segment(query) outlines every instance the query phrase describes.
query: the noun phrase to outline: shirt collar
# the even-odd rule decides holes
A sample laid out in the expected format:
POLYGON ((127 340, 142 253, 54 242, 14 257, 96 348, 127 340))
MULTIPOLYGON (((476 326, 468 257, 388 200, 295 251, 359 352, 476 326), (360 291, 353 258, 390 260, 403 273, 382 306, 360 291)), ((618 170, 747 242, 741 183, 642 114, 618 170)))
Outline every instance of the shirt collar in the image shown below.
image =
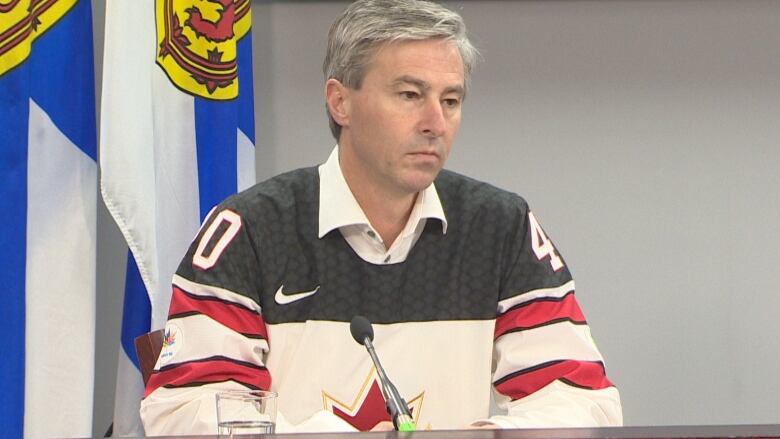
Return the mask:
MULTIPOLYGON (((348 186, 341 170, 338 155, 338 145, 336 145, 325 163, 319 166, 320 183, 319 194, 319 226, 318 237, 321 238, 331 231, 344 226, 359 224, 370 225, 369 221, 357 202, 348 186)), ((416 215, 417 221, 428 218, 439 219, 442 223, 442 232, 446 234, 447 222, 435 185, 431 183, 427 188, 420 192, 410 217, 411 222, 416 215)), ((404 230, 410 229, 408 223, 404 230)), ((415 224, 410 228, 414 229, 415 224)))

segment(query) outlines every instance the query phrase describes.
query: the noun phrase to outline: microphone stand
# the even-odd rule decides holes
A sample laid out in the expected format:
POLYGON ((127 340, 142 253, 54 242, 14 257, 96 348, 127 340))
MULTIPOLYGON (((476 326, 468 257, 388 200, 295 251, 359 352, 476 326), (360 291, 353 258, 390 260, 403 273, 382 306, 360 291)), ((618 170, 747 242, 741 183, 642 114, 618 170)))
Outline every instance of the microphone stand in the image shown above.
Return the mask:
POLYGON ((405 401, 396 388, 388 378, 382 366, 376 353, 370 338, 366 336, 363 341, 372 360, 375 366, 382 385, 382 392, 386 402, 388 411, 391 415, 395 427, 397 431, 407 432, 416 430, 416 426, 412 418, 405 401))

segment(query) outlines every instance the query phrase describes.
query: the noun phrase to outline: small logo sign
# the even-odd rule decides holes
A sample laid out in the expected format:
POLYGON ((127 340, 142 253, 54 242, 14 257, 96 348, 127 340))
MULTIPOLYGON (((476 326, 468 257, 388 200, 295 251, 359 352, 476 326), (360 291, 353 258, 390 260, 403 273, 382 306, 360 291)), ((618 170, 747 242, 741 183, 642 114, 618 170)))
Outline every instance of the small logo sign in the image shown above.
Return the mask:
POLYGON ((164 331, 162 349, 159 358, 159 366, 165 365, 173 359, 176 354, 183 346, 183 333, 175 324, 167 323, 164 331))
POLYGON ((318 286, 314 289, 310 291, 299 292, 295 293, 284 293, 283 291, 284 285, 281 285, 275 294, 274 299, 277 304, 282 305, 286 305, 308 297, 313 295, 317 293, 321 286, 318 286))
POLYGON ((157 62, 176 87, 190 94, 214 100, 228 100, 236 98, 238 94, 237 41, 249 31, 251 24, 251 0, 156 0, 156 22, 158 47, 157 62))

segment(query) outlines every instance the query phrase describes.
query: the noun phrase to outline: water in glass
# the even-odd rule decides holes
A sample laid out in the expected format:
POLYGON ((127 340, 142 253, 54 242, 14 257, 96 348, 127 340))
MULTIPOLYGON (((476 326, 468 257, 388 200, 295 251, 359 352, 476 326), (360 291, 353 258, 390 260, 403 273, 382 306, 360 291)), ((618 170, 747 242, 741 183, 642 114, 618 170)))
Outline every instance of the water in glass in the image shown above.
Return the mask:
POLYGON ((230 437, 238 435, 257 434, 274 434, 274 423, 267 421, 226 421, 218 423, 218 432, 220 436, 230 437))

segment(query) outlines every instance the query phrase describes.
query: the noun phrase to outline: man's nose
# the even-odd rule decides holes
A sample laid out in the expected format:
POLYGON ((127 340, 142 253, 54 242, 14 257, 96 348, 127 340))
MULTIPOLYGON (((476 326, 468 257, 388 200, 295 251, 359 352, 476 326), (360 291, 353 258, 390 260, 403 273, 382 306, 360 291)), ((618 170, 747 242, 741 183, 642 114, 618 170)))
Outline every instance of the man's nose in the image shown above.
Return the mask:
POLYGON ((446 131, 446 122, 444 110, 442 103, 437 100, 432 100, 427 102, 423 109, 422 118, 420 122, 421 130, 424 135, 433 138, 441 137, 446 131))

